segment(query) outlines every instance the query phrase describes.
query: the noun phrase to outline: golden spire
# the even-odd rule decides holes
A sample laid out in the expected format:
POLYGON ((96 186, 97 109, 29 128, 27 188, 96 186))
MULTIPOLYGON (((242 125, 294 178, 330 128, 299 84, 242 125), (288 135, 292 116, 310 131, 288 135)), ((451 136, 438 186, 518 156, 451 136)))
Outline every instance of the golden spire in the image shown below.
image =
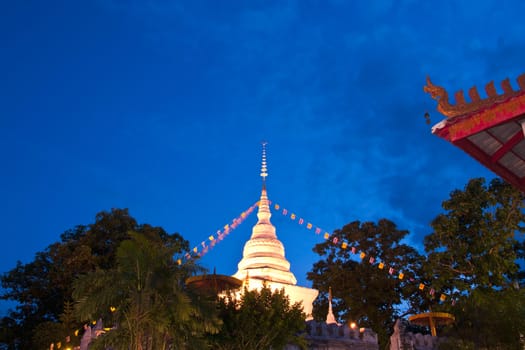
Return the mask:
POLYGON ((266 154, 266 145, 269 143, 265 141, 263 141, 261 142, 262 146, 262 158, 261 171, 260 176, 262 177, 263 187, 264 189, 265 187, 265 180, 268 175, 267 167, 266 154))

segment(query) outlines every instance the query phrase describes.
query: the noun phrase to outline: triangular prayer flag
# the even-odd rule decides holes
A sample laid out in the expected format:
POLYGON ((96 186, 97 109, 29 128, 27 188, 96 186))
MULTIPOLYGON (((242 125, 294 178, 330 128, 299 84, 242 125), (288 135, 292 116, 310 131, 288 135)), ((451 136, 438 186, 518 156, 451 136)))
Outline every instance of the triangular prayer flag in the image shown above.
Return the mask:
POLYGON ((210 235, 209 238, 210 241, 213 241, 214 239, 213 235, 210 235))
POLYGON ((384 267, 384 263, 382 262, 381 262, 378 264, 378 268, 381 269, 385 268, 384 267))
POLYGON ((365 259, 363 258, 367 255, 363 252, 360 253, 360 258, 363 259, 365 259))
POLYGON ((429 294, 433 296, 435 293, 435 291, 432 287, 429 292, 429 294))
POLYGON ((423 283, 420 283, 419 285, 419 289, 422 290, 424 290, 425 286, 423 283))
POLYGON ((389 273, 391 276, 394 272, 394 270, 391 266, 389 269, 389 273))
POLYGON ((287 209, 283 209, 282 212, 282 214, 286 216, 288 212, 287 209))
POLYGON ((440 301, 445 301, 446 299, 446 295, 445 294, 441 294, 440 297, 440 301))
POLYGON ((317 234, 320 234, 322 230, 321 229, 317 227, 315 230, 316 235, 317 234))
POLYGON ((181 259, 177 259, 177 264, 179 265, 183 264, 182 263, 181 259))
POLYGON ((197 253, 198 249, 199 248, 195 247, 193 248, 193 252, 197 253))
POLYGON ((325 232, 324 237, 326 239, 330 238, 329 237, 329 233, 327 232, 325 232))
POLYGON ((346 249, 347 247, 347 243, 346 242, 342 242, 341 247, 342 249, 346 249))
POLYGON ((298 221, 299 225, 302 225, 304 223, 304 219, 302 218, 301 217, 298 221))
POLYGON ((400 280, 402 280, 404 278, 404 274, 403 273, 399 273, 398 278, 400 280))
POLYGON ((280 206, 277 204, 275 204, 274 208, 276 209, 274 210, 279 210, 280 206))
POLYGON ((295 220, 296 216, 293 212, 290 217, 292 220, 295 220))
POLYGON ((306 225, 307 229, 311 229, 313 225, 311 223, 307 223, 307 227, 306 225))
POLYGON ((455 299, 452 299, 451 304, 452 302, 452 306, 454 306, 456 302, 455 299))
POLYGON ((351 249, 352 254, 355 254, 356 253, 356 249, 357 248, 353 247, 351 249))
POLYGON ((335 236, 332 241, 334 243, 332 244, 337 244, 338 240, 337 236, 336 238, 335 236))
POLYGON ((373 264, 375 260, 375 258, 374 257, 370 257, 369 262, 371 264, 373 264))

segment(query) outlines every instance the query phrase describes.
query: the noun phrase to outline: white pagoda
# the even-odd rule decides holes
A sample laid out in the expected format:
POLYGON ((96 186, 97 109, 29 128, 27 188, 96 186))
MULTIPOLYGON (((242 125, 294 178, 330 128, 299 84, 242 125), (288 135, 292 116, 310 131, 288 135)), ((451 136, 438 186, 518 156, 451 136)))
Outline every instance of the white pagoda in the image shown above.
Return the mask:
POLYGON ((305 287, 297 286, 297 279, 290 270, 290 263, 285 257, 285 250, 281 241, 277 238, 276 229, 270 221, 271 215, 265 180, 268 175, 267 168, 265 143, 263 143, 262 166, 261 170, 262 184, 262 190, 259 203, 257 216, 258 220, 256 224, 253 228, 251 237, 245 244, 243 251, 243 257, 238 264, 238 271, 232 276, 244 282, 244 286, 250 290, 262 288, 263 284, 274 290, 279 290, 284 288, 286 294, 290 299, 291 304, 298 302, 302 304, 303 310, 307 316, 307 320, 312 319, 312 314, 313 302, 318 294, 318 290, 305 287))

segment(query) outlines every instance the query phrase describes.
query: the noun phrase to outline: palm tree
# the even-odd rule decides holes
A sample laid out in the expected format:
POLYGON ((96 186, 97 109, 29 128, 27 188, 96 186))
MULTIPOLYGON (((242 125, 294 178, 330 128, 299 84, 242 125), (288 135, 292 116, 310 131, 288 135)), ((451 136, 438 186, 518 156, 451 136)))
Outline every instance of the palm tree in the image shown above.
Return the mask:
POLYGON ((113 329, 96 339, 92 345, 93 349, 103 349, 110 346, 114 349, 137 350, 167 349, 169 347, 176 349, 197 348, 205 347, 204 333, 218 332, 220 322, 215 311, 213 301, 193 294, 184 285, 186 278, 203 269, 190 261, 179 266, 173 259, 174 254, 180 251, 180 247, 175 245, 166 245, 160 237, 151 234, 147 236, 131 231, 130 239, 122 242, 117 251, 116 259, 118 267, 108 270, 98 270, 76 279, 73 296, 77 303, 76 310, 79 317, 84 320, 103 318, 107 326, 110 321, 113 329))

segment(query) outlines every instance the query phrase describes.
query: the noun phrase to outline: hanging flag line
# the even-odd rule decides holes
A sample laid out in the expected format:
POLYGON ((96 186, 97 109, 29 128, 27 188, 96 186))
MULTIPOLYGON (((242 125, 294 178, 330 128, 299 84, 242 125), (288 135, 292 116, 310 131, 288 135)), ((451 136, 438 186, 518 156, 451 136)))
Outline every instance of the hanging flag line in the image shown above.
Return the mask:
POLYGON ((289 218, 309 230, 313 230, 318 235, 323 232, 323 238, 333 244, 341 247, 341 249, 349 249, 352 254, 358 255, 362 262, 368 261, 369 264, 373 265, 377 265, 378 269, 388 271, 388 274, 400 280, 406 280, 412 283, 419 283, 418 287, 420 291, 427 291, 432 300, 439 294, 439 302, 445 302, 448 298, 453 306, 456 302, 456 300, 446 293, 437 293, 433 287, 417 281, 413 277, 409 277, 398 268, 391 266, 386 262, 381 261, 377 258, 359 250, 359 247, 348 242, 337 237, 331 237, 330 233, 326 232, 321 228, 304 219, 293 212, 289 212, 286 208, 281 208, 281 206, 277 203, 273 205, 275 210, 279 212, 284 216, 289 218))
POLYGON ((184 256, 177 259, 177 264, 180 265, 184 262, 197 257, 202 257, 212 249, 216 244, 224 239, 226 235, 227 235, 237 228, 254 210, 258 206, 258 202, 257 202, 244 211, 238 216, 232 220, 231 224, 224 225, 223 229, 217 231, 215 235, 214 234, 210 235, 207 239, 203 240, 200 244, 195 246, 192 250, 184 255, 184 256))

